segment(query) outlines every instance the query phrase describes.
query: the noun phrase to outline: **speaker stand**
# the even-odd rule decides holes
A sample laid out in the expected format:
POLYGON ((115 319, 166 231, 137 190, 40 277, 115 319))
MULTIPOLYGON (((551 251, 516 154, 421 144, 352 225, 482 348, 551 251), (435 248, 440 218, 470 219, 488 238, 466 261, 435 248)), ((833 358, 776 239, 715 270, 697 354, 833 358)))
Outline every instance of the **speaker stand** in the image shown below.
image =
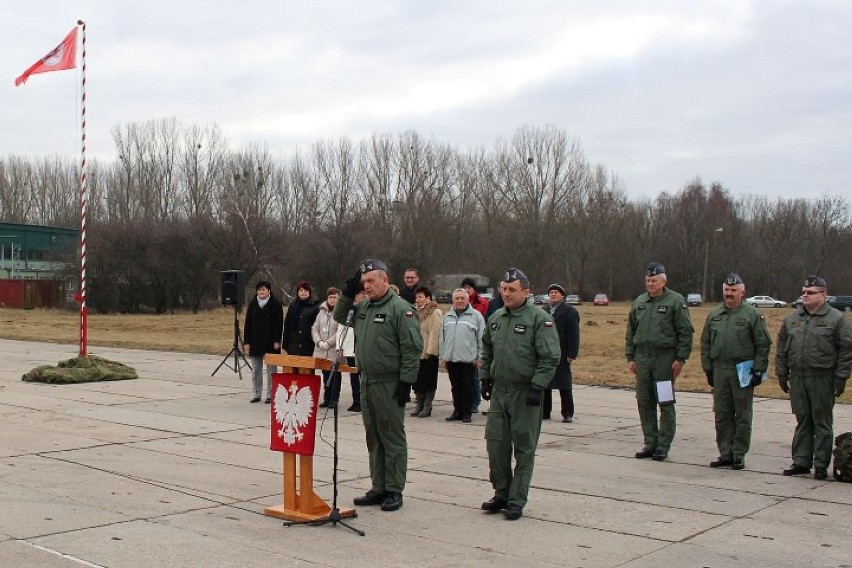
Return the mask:
POLYGON ((243 366, 248 367, 251 371, 251 366, 245 356, 242 346, 242 341, 239 320, 239 316, 240 306, 234 305, 234 337, 232 349, 223 359, 211 374, 212 377, 219 371, 222 366, 226 366, 239 375, 240 380, 242 380, 242 375, 241 370, 243 366), (233 357, 233 363, 228 362, 231 357, 233 357))

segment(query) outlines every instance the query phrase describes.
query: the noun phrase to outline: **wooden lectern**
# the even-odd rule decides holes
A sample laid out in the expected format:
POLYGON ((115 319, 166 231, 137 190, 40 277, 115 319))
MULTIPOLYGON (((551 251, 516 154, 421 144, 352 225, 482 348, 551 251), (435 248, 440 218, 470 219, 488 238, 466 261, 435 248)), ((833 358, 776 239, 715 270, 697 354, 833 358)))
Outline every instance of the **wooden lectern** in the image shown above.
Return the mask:
MULTIPOLYGON (((321 521, 329 518, 332 507, 315 493, 313 487, 313 455, 299 455, 299 488, 297 492, 296 453, 284 451, 283 456, 283 504, 264 508, 264 514, 299 522, 321 521)), ((284 373, 315 375, 316 370, 331 370, 333 363, 324 359, 302 356, 268 354, 264 356, 266 364, 280 366, 284 373)), ((341 517, 354 517, 356 513, 355 509, 341 509, 339 511, 341 517)), ((339 364, 338 372, 357 372, 357 368, 339 364)))

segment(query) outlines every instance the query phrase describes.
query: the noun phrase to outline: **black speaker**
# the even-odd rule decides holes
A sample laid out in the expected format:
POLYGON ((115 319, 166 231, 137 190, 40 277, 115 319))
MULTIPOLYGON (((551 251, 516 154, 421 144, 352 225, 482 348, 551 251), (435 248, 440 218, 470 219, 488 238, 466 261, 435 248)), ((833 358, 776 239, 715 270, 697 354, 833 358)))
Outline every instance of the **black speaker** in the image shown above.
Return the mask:
POLYGON ((245 302, 245 295, 244 272, 239 270, 227 270, 220 272, 220 279, 221 301, 222 305, 242 307, 245 302))

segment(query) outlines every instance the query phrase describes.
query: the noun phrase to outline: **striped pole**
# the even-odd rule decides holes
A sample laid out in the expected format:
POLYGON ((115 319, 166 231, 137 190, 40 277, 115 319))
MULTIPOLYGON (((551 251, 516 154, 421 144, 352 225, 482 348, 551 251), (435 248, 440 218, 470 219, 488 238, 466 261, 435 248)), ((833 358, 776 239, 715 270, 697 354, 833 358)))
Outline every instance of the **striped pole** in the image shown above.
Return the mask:
POLYGON ((82 117, 81 130, 82 134, 81 193, 81 273, 80 296, 81 301, 80 322, 80 356, 87 356, 87 299, 86 276, 86 236, 87 198, 87 173, 86 150, 86 25, 84 21, 78 20, 77 24, 82 27, 82 87, 81 91, 82 99, 82 117))

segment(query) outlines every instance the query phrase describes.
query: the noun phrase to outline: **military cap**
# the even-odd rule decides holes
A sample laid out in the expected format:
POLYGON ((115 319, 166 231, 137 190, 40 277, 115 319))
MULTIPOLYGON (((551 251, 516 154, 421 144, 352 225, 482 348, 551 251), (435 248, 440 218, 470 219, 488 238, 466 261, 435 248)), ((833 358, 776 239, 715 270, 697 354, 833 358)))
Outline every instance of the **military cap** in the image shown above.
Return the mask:
POLYGON ((826 288, 827 286, 826 281, 822 277, 815 275, 810 275, 805 278, 803 286, 808 287, 817 287, 826 288))
POLYGON ((739 274, 733 272, 728 274, 726 278, 724 283, 731 286, 741 284, 745 284, 739 274))
POLYGON ((387 265, 383 261, 376 259, 365 259, 360 263, 359 267, 362 274, 376 270, 387 271, 387 265))
POLYGON ((556 290, 560 292, 563 296, 567 296, 566 290, 560 284, 554 283, 547 288, 548 293, 552 290, 556 290))
POLYGON ((507 269, 504 275, 504 282, 509 283, 513 282, 517 280, 524 280, 528 281, 527 277, 520 269, 512 267, 512 268, 507 269))
POLYGON ((646 269, 646 276, 654 276, 663 274, 667 274, 665 268, 661 263, 657 262, 651 262, 646 269))

